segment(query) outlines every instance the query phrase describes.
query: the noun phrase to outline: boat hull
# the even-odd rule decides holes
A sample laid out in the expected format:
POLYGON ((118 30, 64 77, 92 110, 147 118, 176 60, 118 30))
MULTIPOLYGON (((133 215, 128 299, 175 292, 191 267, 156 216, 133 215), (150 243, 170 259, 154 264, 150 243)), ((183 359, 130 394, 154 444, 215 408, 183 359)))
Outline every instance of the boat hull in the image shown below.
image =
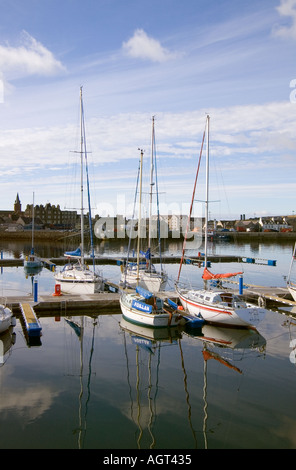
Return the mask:
POLYGON ((62 293, 66 293, 78 295, 89 294, 93 294, 97 292, 101 291, 102 281, 95 282, 97 281, 76 280, 72 279, 65 279, 58 276, 55 278, 56 284, 60 284, 62 293))
POLYGON ((293 298, 294 301, 296 301, 296 284, 295 286, 290 283, 289 285, 288 283, 288 289, 290 293, 293 298))
POLYGON ((30 269, 35 268, 39 268, 43 266, 43 264, 40 258, 37 258, 39 257, 34 255, 30 255, 24 259, 24 267, 30 269))
POLYGON ((14 317, 12 312, 9 308, 2 305, 1 307, 0 305, 0 334, 6 331, 12 326, 14 326, 14 317))
POLYGON ((87 294, 93 294, 100 291, 104 290, 104 284, 103 279, 99 276, 88 270, 83 270, 72 268, 74 269, 68 269, 55 274, 55 282, 60 285, 62 293, 67 293, 80 295, 87 294))
POLYGON ((178 292, 179 298, 182 304, 183 308, 187 310, 192 315, 196 317, 201 315, 206 322, 219 325, 249 328, 255 328, 252 321, 252 317, 254 317, 254 323, 258 323, 258 317, 259 309, 255 307, 246 307, 238 308, 239 312, 234 308, 229 307, 221 308, 217 306, 213 306, 199 302, 193 300, 190 295, 190 291, 188 292, 178 292))
POLYGON ((164 312, 160 313, 146 313, 138 310, 132 307, 127 305, 124 299, 125 294, 123 294, 120 299, 120 305, 123 317, 130 322, 136 325, 142 325, 147 327, 154 328, 174 327, 179 325, 182 318, 178 313, 173 313, 169 314, 164 312))

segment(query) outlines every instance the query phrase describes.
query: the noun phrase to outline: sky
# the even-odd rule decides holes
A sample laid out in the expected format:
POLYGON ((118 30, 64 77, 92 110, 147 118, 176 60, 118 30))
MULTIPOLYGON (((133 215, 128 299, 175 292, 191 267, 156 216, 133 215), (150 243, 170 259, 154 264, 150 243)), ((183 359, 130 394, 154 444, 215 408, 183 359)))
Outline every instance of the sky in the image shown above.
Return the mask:
MULTIPOLYGON (((24 210, 34 197, 35 204, 59 204, 62 209, 78 209, 79 202, 69 199, 79 192, 74 183, 78 177, 79 155, 79 93, 82 85, 86 127, 86 137, 91 185, 92 213, 101 216, 132 213, 141 148, 144 152, 143 173, 143 194, 149 191, 152 120, 154 116, 160 210, 161 214, 176 213, 188 214, 207 113, 210 117, 210 218, 230 219, 278 215, 293 215, 296 210, 296 125, 296 0, 102 0, 0 0, 1 11, 0 30, 0 138, 1 210, 12 210, 18 192, 24 210)), ((205 194, 205 160, 203 156, 195 198, 196 215, 203 212, 205 194)))

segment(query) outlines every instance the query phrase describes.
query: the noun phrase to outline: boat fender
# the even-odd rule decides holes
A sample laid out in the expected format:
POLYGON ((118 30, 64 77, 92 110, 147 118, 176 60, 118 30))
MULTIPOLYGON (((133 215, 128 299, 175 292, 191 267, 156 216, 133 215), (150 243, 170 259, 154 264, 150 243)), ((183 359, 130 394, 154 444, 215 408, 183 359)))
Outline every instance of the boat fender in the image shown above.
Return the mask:
POLYGON ((265 308, 266 304, 266 299, 265 301, 264 297, 260 296, 258 298, 258 306, 262 308, 265 308))
POLYGON ((184 307, 181 305, 179 305, 178 308, 178 310, 184 310, 184 307))

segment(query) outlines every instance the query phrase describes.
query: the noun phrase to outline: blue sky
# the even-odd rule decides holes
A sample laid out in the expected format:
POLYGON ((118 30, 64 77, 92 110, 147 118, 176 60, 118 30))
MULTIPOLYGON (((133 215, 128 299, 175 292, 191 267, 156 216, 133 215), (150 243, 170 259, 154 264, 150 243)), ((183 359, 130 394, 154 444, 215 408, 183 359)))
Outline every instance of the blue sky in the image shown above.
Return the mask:
MULTIPOLYGON (((138 0, 13 0, 9 2, 1 0, 0 51, 0 107, 1 209, 11 209, 18 191, 23 208, 31 202, 33 190, 36 204, 60 204, 61 208, 70 208, 69 195, 72 191, 72 166, 76 161, 72 150, 78 150, 79 88, 83 86, 88 148, 92 180, 92 211, 101 215, 130 214, 133 202, 140 148, 144 149, 145 175, 149 173, 151 118, 155 115, 155 125, 161 208, 161 213, 188 212, 206 114, 211 116, 211 144, 210 199, 214 201, 210 206, 211 217, 232 219, 241 216, 292 214, 296 209, 295 187, 296 113, 295 85, 290 82, 296 78, 296 0, 138 0)), ((204 167, 195 198, 204 199, 204 167)), ((201 204, 197 202, 197 211, 201 211, 201 204)), ((148 186, 148 175, 143 184, 148 186)))

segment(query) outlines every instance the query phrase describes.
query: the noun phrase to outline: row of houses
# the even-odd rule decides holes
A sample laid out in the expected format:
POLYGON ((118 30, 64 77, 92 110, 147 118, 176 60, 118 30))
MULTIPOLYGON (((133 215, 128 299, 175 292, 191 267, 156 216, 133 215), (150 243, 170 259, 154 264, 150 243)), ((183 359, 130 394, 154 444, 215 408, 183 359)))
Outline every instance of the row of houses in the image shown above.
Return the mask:
POLYGON ((292 232, 296 231, 296 216, 274 216, 272 217, 264 217, 248 219, 242 218, 240 220, 230 221, 221 221, 217 222, 216 226, 217 230, 228 230, 240 232, 292 232))
MULTIPOLYGON (((223 232, 289 232, 296 231, 296 217, 292 216, 288 217, 269 217, 249 219, 231 220, 211 220, 208 224, 208 229, 210 233, 223 232)), ((205 227, 205 218, 192 218, 188 225, 188 216, 180 215, 160 215, 160 230, 161 238, 165 238, 168 236, 175 238, 185 234, 187 227, 190 231, 202 233, 205 227)), ((95 232, 98 238, 111 238, 115 237, 122 238, 132 232, 136 235, 137 225, 137 220, 133 224, 122 216, 118 215, 117 217, 109 217, 98 219, 98 225, 95 232)), ((157 237, 157 216, 152 216, 152 230, 147 218, 141 222, 142 236, 149 230, 153 237, 157 237)))
MULTIPOLYGON (((245 220, 245 216, 241 216, 239 220, 211 220, 208 227, 210 231, 263 232, 269 231, 280 232, 288 232, 296 231, 296 216, 263 217, 245 220)), ((71 230, 79 228, 80 220, 80 215, 74 210, 61 210, 59 205, 55 206, 48 203, 45 205, 34 205, 34 226, 36 230, 44 229, 71 230)), ((27 205, 25 211, 22 211, 21 201, 17 193, 13 211, 0 211, 0 229, 10 231, 31 230, 32 226, 33 208, 32 204, 27 205)), ((101 218, 97 214, 93 222, 95 227, 97 221, 97 236, 108 237, 127 235, 132 223, 122 215, 101 218)), ((188 216, 182 215, 170 214, 160 216, 160 226, 163 236, 167 235, 175 237, 185 233, 188 223, 188 216)), ((189 229, 198 232, 203 232, 205 222, 203 218, 192 218, 189 225, 189 229)), ((152 231, 157 232, 157 216, 152 216, 152 231)), ((141 226, 148 228, 148 222, 147 220, 141 226)), ((85 216, 85 223, 88 224, 88 213, 85 216)))

